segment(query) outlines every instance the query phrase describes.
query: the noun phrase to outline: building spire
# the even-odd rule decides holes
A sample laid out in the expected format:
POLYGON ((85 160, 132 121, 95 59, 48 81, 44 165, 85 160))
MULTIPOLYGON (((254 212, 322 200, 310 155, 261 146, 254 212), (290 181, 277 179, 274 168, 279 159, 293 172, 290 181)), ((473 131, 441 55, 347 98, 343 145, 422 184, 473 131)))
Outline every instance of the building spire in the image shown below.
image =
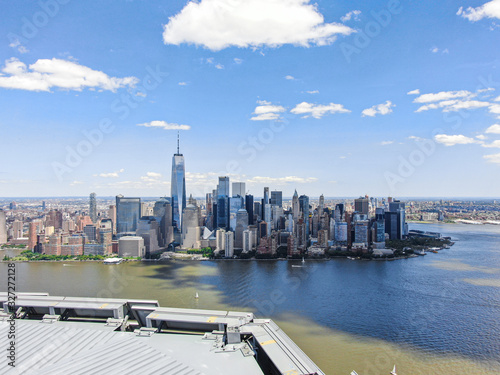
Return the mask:
POLYGON ((178 130, 177 139, 177 154, 180 154, 179 149, 179 132, 178 130))

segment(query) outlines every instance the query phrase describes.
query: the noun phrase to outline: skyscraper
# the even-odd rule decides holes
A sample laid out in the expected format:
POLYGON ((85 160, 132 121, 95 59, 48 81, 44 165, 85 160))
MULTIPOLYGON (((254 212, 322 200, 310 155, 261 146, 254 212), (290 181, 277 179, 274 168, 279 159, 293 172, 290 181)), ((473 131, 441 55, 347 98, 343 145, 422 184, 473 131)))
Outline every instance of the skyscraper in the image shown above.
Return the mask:
POLYGON ((183 154, 180 154, 179 147, 179 136, 178 134, 177 145, 177 153, 173 155, 172 162, 171 185, 171 202, 173 209, 173 217, 174 225, 176 225, 178 230, 180 231, 182 227, 182 215, 183 211, 186 206, 186 198, 185 175, 185 166, 183 154))
POLYGON ((140 198, 129 198, 119 194, 116 198, 117 233, 133 233, 137 230, 138 224, 140 218, 141 202, 140 198))
POLYGON ((93 223, 96 224, 97 218, 97 212, 96 197, 96 193, 92 193, 90 194, 89 205, 89 215, 93 223))
POLYGON ((7 235, 6 220, 6 216, 4 211, 0 209, 0 244, 4 244, 7 243, 7 235))
POLYGON ((271 199, 270 201, 271 205, 275 205, 279 207, 282 207, 282 191, 272 191, 271 194, 271 199))
POLYGON ((225 176, 220 176, 219 178, 219 182, 217 186, 217 197, 226 196, 224 197, 229 197, 230 193, 229 189, 230 189, 229 181, 229 177, 225 176))
POLYGON ((232 196, 235 197, 239 196, 244 197, 245 197, 245 183, 243 182, 233 182, 232 185, 232 196))
POLYGON ((369 212, 369 202, 368 198, 365 198, 361 197, 357 199, 355 199, 355 211, 362 214, 368 214, 369 212))

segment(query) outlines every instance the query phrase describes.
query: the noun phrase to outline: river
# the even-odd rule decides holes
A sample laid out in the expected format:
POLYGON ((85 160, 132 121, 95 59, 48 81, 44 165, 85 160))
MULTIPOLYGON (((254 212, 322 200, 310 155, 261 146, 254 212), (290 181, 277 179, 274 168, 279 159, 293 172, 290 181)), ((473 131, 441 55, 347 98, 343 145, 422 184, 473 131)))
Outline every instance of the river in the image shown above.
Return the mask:
MULTIPOLYGON (((157 299, 162 306, 190 308, 225 309, 252 311, 260 317, 270 317, 328 374, 349 374, 354 369, 361 375, 389 373, 395 363, 399 374, 500 374, 500 226, 453 224, 411 224, 409 229, 438 231, 457 242, 452 248, 421 257, 394 261, 355 261, 344 259, 325 261, 202 261, 170 261, 162 264, 133 262, 112 266, 94 262, 54 262, 20 263, 16 265, 18 291, 48 292, 52 295, 157 299), (194 298, 196 291, 200 298, 194 298)), ((6 280, 6 263, 0 263, 0 272, 6 280)), ((6 291, 6 281, 0 283, 0 291, 6 291)))

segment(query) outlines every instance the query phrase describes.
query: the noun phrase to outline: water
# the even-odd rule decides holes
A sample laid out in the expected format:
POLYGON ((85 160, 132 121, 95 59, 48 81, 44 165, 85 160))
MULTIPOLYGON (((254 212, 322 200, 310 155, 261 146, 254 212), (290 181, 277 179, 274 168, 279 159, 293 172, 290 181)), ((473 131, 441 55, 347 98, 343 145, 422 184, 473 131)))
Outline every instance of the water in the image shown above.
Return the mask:
MULTIPOLYGON (((396 362, 399 374, 500 374, 500 227, 490 226, 410 224, 411 228, 435 231, 451 236, 457 243, 450 249, 423 257, 393 261, 353 261, 346 259, 327 261, 225 261, 194 262, 190 261, 172 261, 164 264, 126 263, 116 266, 108 266, 93 262, 77 263, 17 263, 17 291, 46 291, 53 295, 143 298, 159 299, 161 306, 196 308, 245 310, 254 311, 258 316, 274 318, 285 331, 327 374, 348 374, 354 369, 360 374, 388 374, 396 362)), ((6 264, 0 264, 1 274, 5 274, 6 264)), ((4 282, 0 290, 5 291, 4 282)))

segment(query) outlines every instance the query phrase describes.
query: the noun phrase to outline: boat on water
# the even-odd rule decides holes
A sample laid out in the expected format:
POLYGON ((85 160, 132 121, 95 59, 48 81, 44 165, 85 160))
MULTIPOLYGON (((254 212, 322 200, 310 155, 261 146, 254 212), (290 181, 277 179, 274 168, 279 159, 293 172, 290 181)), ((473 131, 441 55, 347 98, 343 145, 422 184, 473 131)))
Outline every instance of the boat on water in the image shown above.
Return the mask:
POLYGON ((199 297, 198 292, 196 292, 195 297, 195 299, 198 299, 199 297))
POLYGON ((119 264, 123 262, 123 258, 119 258, 116 257, 112 258, 108 258, 103 261, 103 264, 113 265, 114 264, 119 264))
POLYGON ((303 268, 303 266, 301 265, 292 265, 292 267, 297 268, 303 268))
POLYGON ((423 250, 418 250, 414 251, 414 254, 421 256, 423 256, 427 255, 425 251, 423 250))
POLYGON ((396 365, 394 365, 393 369, 390 373, 390 375, 397 375, 396 370, 396 365))
POLYGON ((302 263, 305 263, 305 260, 303 256, 302 261, 302 263))
POLYGON ((352 257, 347 257, 347 259, 352 260, 356 260, 356 258, 352 257))

